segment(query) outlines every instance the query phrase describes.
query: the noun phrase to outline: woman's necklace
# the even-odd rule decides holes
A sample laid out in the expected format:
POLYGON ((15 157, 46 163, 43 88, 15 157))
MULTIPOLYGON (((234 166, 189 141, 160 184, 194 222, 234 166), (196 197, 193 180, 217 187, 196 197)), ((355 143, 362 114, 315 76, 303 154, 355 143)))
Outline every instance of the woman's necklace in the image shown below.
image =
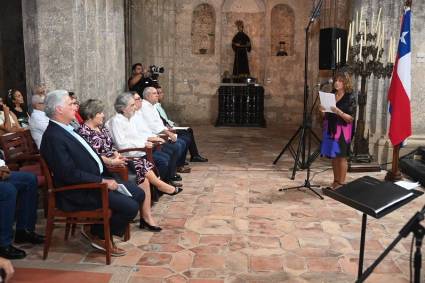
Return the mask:
POLYGON ((345 92, 339 93, 341 92, 337 92, 336 95, 336 101, 338 101, 343 97, 344 93, 345 92))

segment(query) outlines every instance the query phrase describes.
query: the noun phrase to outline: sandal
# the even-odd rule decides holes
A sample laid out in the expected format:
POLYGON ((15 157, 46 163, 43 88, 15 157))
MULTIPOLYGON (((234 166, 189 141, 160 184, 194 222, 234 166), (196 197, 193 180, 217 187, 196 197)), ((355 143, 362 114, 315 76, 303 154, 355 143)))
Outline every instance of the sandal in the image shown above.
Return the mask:
POLYGON ((332 183, 332 188, 335 189, 337 189, 341 187, 342 186, 346 185, 346 183, 341 183, 337 181, 334 180, 333 185, 332 183))
POLYGON ((174 192, 170 193, 163 192, 165 193, 163 194, 165 194, 173 196, 178 194, 183 191, 183 189, 179 187, 173 187, 175 188, 174 192))
POLYGON ((334 180, 331 186, 332 189, 334 189, 338 188, 340 184, 339 183, 338 181, 334 180))

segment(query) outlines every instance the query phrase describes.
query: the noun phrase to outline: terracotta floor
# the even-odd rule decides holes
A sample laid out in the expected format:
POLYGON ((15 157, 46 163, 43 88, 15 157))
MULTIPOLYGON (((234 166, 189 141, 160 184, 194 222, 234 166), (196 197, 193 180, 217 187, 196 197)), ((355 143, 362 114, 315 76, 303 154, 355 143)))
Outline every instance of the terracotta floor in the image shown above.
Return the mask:
MULTIPOLYGON (((352 282, 356 279, 361 219, 360 213, 327 197, 323 201, 310 192, 294 190, 279 193, 278 188, 302 184, 306 176, 305 172, 298 172, 294 181, 289 178, 294 160, 285 153, 276 165, 271 164, 293 131, 277 131, 272 129, 196 127, 195 132, 201 153, 208 157, 211 162, 192 164, 192 173, 184 175, 184 192, 174 197, 164 196, 153 209, 156 218, 164 230, 156 234, 139 230, 134 223, 131 241, 118 245, 128 251, 126 257, 114 258, 111 266, 104 266, 104 256, 92 250, 80 234, 66 243, 62 241, 63 229, 57 229, 48 260, 41 260, 42 247, 22 246, 30 253, 26 259, 14 262, 15 266, 71 271, 87 271, 112 274, 111 282, 188 282, 193 283, 248 282, 352 282)), ((424 196, 379 220, 369 219, 366 244, 366 265, 370 264, 396 236, 399 230, 415 212, 424 205, 424 196)), ((409 282, 409 253, 411 237, 401 241, 379 266, 367 282, 409 282)), ((312 166, 313 183, 325 186, 331 182, 332 176, 329 160, 317 159, 312 166)), ((349 179, 353 180, 365 174, 349 174, 349 179)), ((385 172, 371 174, 382 179, 385 172)), ((38 228, 44 229, 42 221, 38 228)))

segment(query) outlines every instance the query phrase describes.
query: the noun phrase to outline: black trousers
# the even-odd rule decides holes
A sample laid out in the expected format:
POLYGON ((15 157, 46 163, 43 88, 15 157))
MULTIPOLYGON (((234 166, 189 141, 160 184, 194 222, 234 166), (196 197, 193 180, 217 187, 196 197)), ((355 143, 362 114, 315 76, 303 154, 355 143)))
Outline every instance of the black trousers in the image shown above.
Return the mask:
POLYGON ((187 130, 176 130, 176 132, 180 138, 184 140, 186 143, 188 147, 191 157, 198 156, 199 154, 196 143, 192 128, 188 128, 187 130))
MULTIPOLYGON (((145 198, 145 195, 142 189, 141 189, 135 184, 131 182, 124 182, 124 184, 128 190, 132 195, 132 197, 129 197, 120 193, 116 191, 109 191, 109 206, 112 212, 112 215, 110 219, 110 226, 111 234, 118 236, 123 236, 127 226, 129 222, 133 220, 136 216, 139 210, 139 206, 142 205, 145 198)), ((104 232, 103 225, 99 224, 91 225, 91 233, 103 239, 104 239, 104 232)))

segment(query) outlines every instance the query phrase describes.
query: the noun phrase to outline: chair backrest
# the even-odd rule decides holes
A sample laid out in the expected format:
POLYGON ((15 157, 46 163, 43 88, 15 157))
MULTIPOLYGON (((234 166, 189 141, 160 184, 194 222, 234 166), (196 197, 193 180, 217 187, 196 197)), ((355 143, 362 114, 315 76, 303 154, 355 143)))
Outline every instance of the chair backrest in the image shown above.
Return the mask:
POLYGON ((24 138, 27 145, 27 149, 30 154, 38 154, 39 152, 38 148, 32 136, 30 131, 28 130, 22 132, 24 138))
POLYGON ((16 132, 14 133, 8 133, 4 135, 0 136, 0 146, 4 152, 4 157, 6 162, 10 161, 22 155, 28 154, 28 148, 26 140, 23 133, 21 132, 16 132))

